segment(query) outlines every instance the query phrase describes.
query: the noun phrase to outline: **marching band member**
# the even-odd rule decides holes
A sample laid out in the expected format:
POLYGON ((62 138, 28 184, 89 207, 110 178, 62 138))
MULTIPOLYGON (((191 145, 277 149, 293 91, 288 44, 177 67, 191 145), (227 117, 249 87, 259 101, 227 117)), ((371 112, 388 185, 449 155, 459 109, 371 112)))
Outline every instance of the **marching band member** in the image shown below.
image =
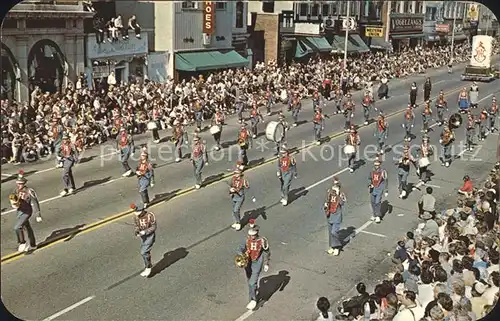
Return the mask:
POLYGON ((271 108, 274 103, 274 99, 270 86, 267 86, 266 92, 265 95, 266 107, 267 115, 270 116, 271 114, 271 108))
POLYGON ((154 143, 158 143, 160 142, 160 138, 158 128, 158 127, 162 126, 160 124, 160 117, 161 117, 159 108, 156 106, 154 106, 152 112, 152 120, 155 124, 156 122, 156 128, 152 129, 152 133, 153 141, 154 143))
POLYGON ((335 256, 339 255, 340 250, 342 246, 342 241, 339 235, 340 228, 343 218, 343 208, 346 201, 346 198, 343 192, 340 191, 340 186, 336 177, 335 176, 333 186, 328 189, 327 192, 324 205, 324 209, 326 216, 328 226, 329 246, 327 253, 335 256))
MULTIPOLYGON (((415 150, 416 158, 421 159, 427 158, 433 154, 432 146, 430 145, 428 136, 424 134, 422 138, 422 142, 420 146, 415 150)), ((428 165, 424 166, 420 166, 425 162, 419 162, 416 172, 421 182, 426 182, 428 178, 428 165)))
POLYGON ((171 139, 173 142, 175 146, 175 151, 176 157, 175 162, 180 162, 182 159, 182 147, 183 143, 188 144, 187 132, 185 131, 183 126, 181 122, 179 120, 175 120, 173 124, 174 125, 173 130, 173 134, 171 139))
POLYGON ((258 126, 259 121, 264 121, 264 119, 261 113, 259 112, 258 107, 256 102, 254 102, 252 108, 252 110, 250 112, 251 128, 252 134, 252 138, 256 138, 257 136, 258 130, 257 126, 258 126))
POLYGON ((412 137, 412 133, 411 132, 414 125, 415 113, 414 115, 413 109, 409 103, 407 110, 405 111, 404 118, 404 122, 402 126, 404 128, 406 132, 404 140, 408 142, 411 141, 412 137))
POLYGON ((444 128, 443 132, 441 133, 441 137, 440 142, 442 145, 442 165, 449 167, 451 159, 451 147, 454 140, 454 135, 451 129, 446 125, 444 128))
POLYGON ((60 196, 65 196, 74 192, 75 188, 75 184, 73 175, 72 168, 76 162, 75 154, 76 152, 70 141, 69 135, 65 134, 63 140, 61 147, 60 153, 59 155, 63 164, 63 174, 62 178, 64 185, 64 190, 60 192, 60 196))
POLYGON ((371 106, 373 102, 372 96, 370 95, 370 91, 366 90, 368 91, 365 91, 365 94, 362 101, 363 110, 364 120, 365 118, 364 124, 367 125, 369 124, 370 116, 370 112, 371 106))
POLYGON ((466 87, 462 88, 459 94, 458 100, 457 102, 459 109, 460 112, 463 113, 467 112, 469 108, 469 99, 466 87))
POLYGON ((373 214, 371 220, 377 222, 375 223, 380 223, 382 196, 383 193, 387 198, 388 194, 387 189, 388 189, 387 182, 388 178, 386 170, 381 168, 381 161, 377 160, 374 163, 374 168, 371 172, 369 178, 369 186, 370 200, 373 214))
POLYGON ((84 150, 85 149, 83 131, 79 129, 76 135, 75 142, 74 144, 76 153, 75 157, 78 163, 80 156, 84 150))
POLYGON ((378 143, 380 151, 379 152, 380 154, 384 154, 385 150, 385 142, 388 136, 388 124, 385 120, 385 119, 384 115, 380 114, 378 118, 374 136, 378 138, 378 143))
POLYGON ((60 156, 61 147, 63 139, 64 134, 64 127, 63 127, 61 122, 60 117, 58 117, 53 119, 51 133, 51 140, 54 148, 54 152, 56 155, 56 168, 62 168, 63 166, 62 161, 60 156))
POLYGON ((442 90, 441 90, 438 98, 435 105, 437 110, 438 122, 439 126, 442 126, 444 123, 444 113, 445 109, 448 110, 447 103, 444 97, 444 94, 442 90))
POLYGON ((36 247, 36 242, 34 232, 29 221, 30 218, 33 212, 33 210, 29 203, 15 194, 10 194, 9 199, 11 206, 16 212, 17 220, 15 225, 14 230, 16 234, 18 243, 18 252, 28 252, 34 250, 36 247), (26 230, 29 242, 27 245, 24 234, 24 230, 26 230))
POLYGON ((245 167, 248 165, 248 161, 247 150, 251 147, 252 143, 252 141, 250 133, 246 127, 246 123, 242 123, 241 129, 240 130, 238 134, 238 143, 240 152, 239 153, 239 159, 245 167))
POLYGON ((148 277, 151 273, 152 267, 151 251, 155 241, 157 225, 155 215, 151 212, 146 211, 145 208, 131 204, 131 209, 135 210, 134 223, 134 229, 135 235, 141 239, 141 248, 140 252, 144 262, 145 268, 143 272, 140 275, 144 277, 148 277))
POLYGON ((214 139, 216 143, 215 150, 219 151, 221 148, 221 143, 220 143, 223 126, 225 121, 225 117, 223 112, 222 112, 220 108, 216 108, 216 111, 211 121, 211 126, 215 125, 219 127, 219 132, 213 135, 214 139))
POLYGON ((424 101, 429 101, 430 99, 430 98, 432 87, 431 81, 429 77, 427 77, 424 84, 423 88, 424 94, 424 101))
POLYGON ((289 86, 288 85, 287 96, 287 103, 288 111, 292 111, 292 107, 294 98, 294 95, 291 87, 289 86))
POLYGON ((235 172, 235 174, 232 179, 229 191, 232 200, 233 206, 233 213, 234 223, 230 226, 234 229, 238 231, 241 229, 241 224, 240 211, 242 206, 245 199, 245 190, 249 188, 249 184, 247 180, 243 177, 244 175, 242 170, 239 167, 235 172))
POLYGON ((354 152, 346 155, 350 158, 348 158, 348 166, 351 173, 355 172, 354 171, 355 161, 357 153, 357 148, 360 144, 361 143, 359 134, 358 134, 356 129, 354 125, 352 125, 350 131, 345 140, 346 145, 350 145, 354 148, 354 152))
POLYGON ((418 89, 417 86, 415 82, 413 82, 410 89, 410 104, 414 109, 417 105, 416 104, 417 95, 418 93, 418 89))
POLYGON ((284 128, 284 132, 282 137, 280 141, 274 143, 276 144, 275 149, 275 156, 279 155, 281 147, 282 145, 283 147, 286 141, 286 133, 290 128, 289 124, 288 123, 285 119, 285 118, 284 114, 280 111, 278 118, 278 122, 282 124, 284 128))
POLYGON ((475 129, 475 123, 474 116, 469 111, 468 116, 467 123, 465 127, 466 133, 466 149, 470 151, 474 150, 473 149, 473 144, 475 129))
POLYGON ((295 128, 298 124, 298 116, 302 106, 298 93, 294 93, 294 97, 293 98, 291 107, 292 111, 292 117, 294 121, 293 127, 294 126, 295 128))
POLYGON ((120 159, 124 172, 122 175, 123 177, 127 177, 132 174, 132 170, 129 165, 128 162, 129 157, 134 153, 134 144, 133 140, 132 135, 129 135, 124 127, 120 128, 120 133, 117 138, 117 149, 120 154, 120 159))
POLYGON ((258 231, 260 230, 260 226, 256 224, 256 219, 252 218, 251 217, 248 221, 248 229, 251 230, 249 229, 254 229, 258 231))
POLYGON ((428 133, 429 127, 429 122, 432 118, 432 111, 430 107, 430 102, 426 100, 424 109, 422 113, 423 125, 422 132, 424 133, 428 133))
POLYGON ((208 165, 208 156, 207 151, 205 145, 201 142, 199 137, 195 136, 193 139, 193 143, 191 157, 194 169, 195 185, 195 189, 200 189, 202 184, 202 171, 205 165, 208 165))
POLYGON ((401 158, 397 164, 398 166, 398 188, 399 194, 400 192, 399 198, 404 198, 407 194, 407 181, 410 170, 410 164, 415 162, 414 161, 414 160, 409 153, 409 147, 405 145, 404 149, 403 154, 401 158))
POLYGON ((150 201, 148 191, 148 186, 154 187, 154 171, 152 165, 148 159, 148 155, 147 151, 143 150, 140 155, 140 159, 138 165, 136 169, 136 174, 138 178, 138 185, 139 193, 141 197, 144 208, 146 208, 150 201))
POLYGON ((194 103, 193 109, 195 117, 196 126, 196 130, 201 131, 201 129, 203 118, 203 106, 200 99, 196 97, 196 101, 194 103))
POLYGON ((315 113, 313 117, 313 119, 314 139, 316 140, 316 145, 320 145, 321 143, 321 136, 322 132, 324 129, 325 118, 328 118, 328 116, 322 113, 321 108, 319 107, 315 109, 315 113))
POLYGON ((288 200, 289 192, 292 180, 292 179, 297 177, 297 167, 295 158, 289 155, 289 153, 285 147, 283 147, 280 152, 280 156, 277 164, 278 168, 277 175, 280 180, 281 184, 281 199, 280 201, 284 207, 288 204, 288 200))
POLYGON ((325 105, 323 100, 321 96, 318 91, 319 90, 315 90, 313 94, 312 103, 313 101, 313 110, 316 110, 317 108, 321 108, 325 105))
POLYGON ((248 264, 245 268, 245 270, 249 288, 249 297, 250 301, 247 306, 248 311, 256 308, 257 304, 257 299, 256 295, 258 284, 258 280, 262 269, 266 272, 269 270, 270 254, 269 244, 266 238, 259 236, 259 231, 255 229, 249 229, 247 239, 239 246, 239 254, 249 256, 248 264))
POLYGON ((342 112, 341 106, 343 105, 343 100, 344 96, 343 95, 340 87, 337 87, 334 93, 334 100, 336 108, 337 109, 336 114, 341 114, 342 112))
POLYGON ((345 126, 345 131, 349 131, 351 126, 351 122, 354 116, 355 109, 355 105, 353 101, 352 102, 352 97, 350 93, 346 94, 347 100, 344 104, 344 108, 345 126))
POLYGON ((495 130, 499 131, 498 130, 495 126, 495 122, 498 115, 498 107, 495 96, 493 96, 491 105, 488 111, 489 115, 490 121, 489 129, 492 134, 495 130))
POLYGON ((479 140, 480 141, 484 141, 488 134, 487 130, 488 124, 487 125, 488 119, 488 112, 486 108, 484 106, 478 118, 479 130, 478 136, 479 140))
POLYGON ((246 98, 244 94, 242 85, 240 85, 240 86, 236 88, 235 99, 235 103, 238 117, 238 121, 240 124, 243 123, 243 113, 245 105, 244 102, 246 98))
POLYGON ((18 178, 16 181, 16 188, 13 193, 17 195, 21 199, 31 206, 32 210, 32 213, 36 215, 36 221, 41 222, 42 220, 39 200, 37 195, 34 189, 27 186, 27 180, 24 176, 24 171, 20 170, 18 173, 18 178))

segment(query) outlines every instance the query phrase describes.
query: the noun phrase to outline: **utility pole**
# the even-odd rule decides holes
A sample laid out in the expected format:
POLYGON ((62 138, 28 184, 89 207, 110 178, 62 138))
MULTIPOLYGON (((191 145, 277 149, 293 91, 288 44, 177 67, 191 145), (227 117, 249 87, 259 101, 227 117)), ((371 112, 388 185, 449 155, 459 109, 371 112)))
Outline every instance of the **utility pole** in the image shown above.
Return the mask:
POLYGON ((342 82, 344 78, 344 74, 347 68, 347 59, 348 53, 347 49, 348 45, 348 41, 350 22, 349 23, 350 17, 350 5, 351 1, 349 0, 347 2, 347 13, 346 17, 347 23, 345 33, 344 50, 344 54, 343 67, 341 71, 340 85, 342 86, 342 82))
POLYGON ((452 35, 451 45, 450 60, 450 66, 453 62, 454 52, 454 42, 456 26, 457 11, 459 2, 455 2, 455 6, 454 10, 452 35))

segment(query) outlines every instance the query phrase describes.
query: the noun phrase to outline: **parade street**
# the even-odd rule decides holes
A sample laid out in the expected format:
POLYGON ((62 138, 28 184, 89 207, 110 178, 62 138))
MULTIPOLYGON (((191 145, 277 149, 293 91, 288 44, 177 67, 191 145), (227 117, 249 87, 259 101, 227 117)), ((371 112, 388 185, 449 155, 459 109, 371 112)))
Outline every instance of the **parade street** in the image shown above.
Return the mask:
MULTIPOLYGON (((73 235, 82 229, 86 229, 112 217, 119 216, 129 210, 129 203, 141 200, 137 191, 137 177, 123 178, 121 165, 116 154, 108 155, 116 150, 109 145, 101 148, 96 147, 81 155, 82 162, 75 167, 74 174, 77 189, 75 194, 62 198, 58 195, 62 188, 61 169, 55 169, 52 161, 23 167, 30 186, 35 189, 42 204, 43 223, 36 224, 35 233, 38 243, 46 244, 56 239, 73 235)), ((193 166, 189 158, 189 144, 184 148, 185 158, 181 163, 175 163, 172 142, 149 145, 150 158, 155 167, 155 186, 150 193, 155 202, 169 199, 194 187, 193 166)), ((209 152, 209 164, 203 170, 204 185, 231 174, 238 158, 237 133, 239 126, 235 119, 230 119, 222 134, 223 150, 209 152)), ((301 148, 310 145, 314 139, 311 121, 313 114, 311 101, 304 100, 302 111, 299 115, 300 125, 290 129, 287 134, 287 144, 289 148, 301 148)), ((386 115, 399 111, 407 106, 410 81, 417 81, 421 87, 424 77, 414 77, 410 80, 391 83, 390 99, 375 102, 375 106, 383 110, 386 115)), ((261 164, 273 157, 275 144, 266 140, 264 136, 265 125, 268 121, 277 119, 277 115, 265 117, 265 122, 259 125, 260 136, 254 140, 254 147, 248 151, 251 166, 261 164)), ((18 249, 12 230, 15 220, 12 210, 2 209, 2 240, 1 244, 2 262, 18 249)), ((446 80, 449 76, 444 70, 440 70, 433 79, 434 83, 433 98, 443 89, 451 106, 456 102, 459 88, 466 84, 459 81, 457 72, 452 80, 446 80)), ((345 123, 343 115, 334 115, 326 121, 324 135, 341 133, 345 123)), ((354 122, 359 125, 363 124, 361 101, 361 93, 353 94, 357 109, 354 122)), ((6 200, 14 187, 14 181, 8 179, 2 185, 1 198, 6 200)), ((481 88, 485 103, 489 103, 494 85, 485 85, 481 88)), ((214 145, 213 137, 206 131, 201 134, 209 149, 214 145)), ((330 101, 324 112, 331 115, 336 109, 330 101)), ((135 168, 140 151, 136 151, 134 159, 130 163, 135 168)), ((393 120, 398 123, 402 122, 403 115, 396 115, 393 120)), ((136 145, 147 142, 148 137, 137 140, 136 145)), ((289 113, 285 111, 286 121, 292 121, 289 113)), ((16 167, 11 166, 11 174, 15 176, 16 167)), ((423 92, 419 92, 419 103, 422 103, 423 92)), ((165 131, 163 135, 168 139, 171 133, 165 131)), ((376 118, 378 112, 372 111, 372 117, 376 118)), ((369 125, 369 131, 373 132, 373 125, 369 125)), ((7 168, 2 168, 5 172, 9 173, 7 168)), ((372 138, 360 137, 364 140, 372 138)), ((341 149, 336 148, 336 154, 341 149)))
MULTIPOLYGON (((373 281, 382 278, 388 252, 392 253, 398 239, 417 225, 416 202, 422 193, 417 189, 404 200, 398 199, 396 165, 403 143, 402 113, 389 118, 389 137, 386 143, 394 148, 387 151, 383 165, 389 176, 389 195, 383 205, 384 218, 380 224, 372 223, 367 184, 375 153, 374 124, 360 128, 361 146, 356 172, 349 173, 345 156, 341 153, 345 133, 318 146, 308 146, 296 153, 298 176, 292 183, 290 202, 285 208, 281 205, 276 161, 265 163, 273 154, 274 144, 259 144, 257 139, 248 154, 254 167, 244 172, 250 185, 242 210, 245 214, 243 222, 256 217, 262 235, 269 239, 271 254, 270 271, 261 275, 259 292, 265 303, 254 311, 247 312, 247 287, 244 271, 235 266, 234 257, 247 229, 237 232, 231 229, 232 218, 227 179, 153 205, 149 209, 156 214, 158 229, 152 253, 154 266, 152 275, 148 279, 138 276, 143 267, 139 252, 140 242, 134 235, 132 214, 100 224, 62 242, 54 243, 30 254, 2 262, 2 299, 8 309, 20 319, 51 319, 91 320, 95 319, 166 320, 273 320, 310 319, 316 297, 324 295, 335 303, 368 274, 373 281), (338 176, 347 197, 342 234, 346 245, 338 258, 326 255, 328 244, 325 216, 322 209, 326 190, 331 184, 333 176, 338 176)), ((33 223, 38 242, 76 228, 94 223, 127 210, 129 204, 138 200, 137 181, 134 177, 121 179, 120 163, 115 159, 104 161, 97 157, 74 168, 77 187, 84 187, 73 196, 52 199, 61 191, 60 172, 53 170, 28 176, 29 184, 37 190, 42 204, 43 223, 33 223)), ((442 130, 432 122, 430 141, 436 151, 430 167, 434 175, 429 183, 441 209, 448 208, 462 182, 463 173, 470 175, 473 181, 484 178, 495 162, 497 135, 491 135, 472 152, 465 152, 460 142, 464 139, 464 128, 457 129, 453 153, 456 157, 449 168, 442 167, 437 158, 440 154, 439 136, 442 130)), ((152 192, 159 200, 194 186, 193 169, 188 159, 176 165, 161 160, 159 147, 151 146, 151 156, 156 166, 156 184, 152 192)), ((457 89, 471 84, 459 81, 459 76, 442 73, 433 77, 433 98, 443 89, 450 108, 449 113, 455 112, 457 89)), ((221 155, 221 161, 211 161, 204 171, 205 180, 230 174, 236 160, 237 149, 230 147, 211 155, 221 155)), ((405 108, 408 102, 408 82, 390 90, 391 99, 375 102, 387 115, 405 108)), ((6 211, 2 217, 2 257, 15 251, 14 216, 6 211)), ((312 124, 304 123, 288 132, 288 148, 306 146, 313 140, 312 124)), ((489 104, 498 90, 498 83, 480 84, 482 105, 489 104)), ((326 120, 325 133, 333 134, 343 131, 344 117, 339 115, 326 120)), ((412 144, 420 144, 422 93, 420 89, 412 144)), ((224 142, 236 139, 236 122, 231 119, 222 136, 224 142)), ((311 102, 304 102, 299 119, 310 121, 312 117, 311 102)), ((356 124, 363 123, 359 93, 353 99, 357 103, 356 124)), ((2 185, 2 200, 8 196, 10 182, 2 185)), ((413 167, 408 182, 418 182, 413 167)), ((203 137, 211 148, 212 138, 205 132, 203 137)), ((330 114, 335 109, 330 102, 325 111, 330 114)), ((424 79, 418 76, 420 86, 424 79)))

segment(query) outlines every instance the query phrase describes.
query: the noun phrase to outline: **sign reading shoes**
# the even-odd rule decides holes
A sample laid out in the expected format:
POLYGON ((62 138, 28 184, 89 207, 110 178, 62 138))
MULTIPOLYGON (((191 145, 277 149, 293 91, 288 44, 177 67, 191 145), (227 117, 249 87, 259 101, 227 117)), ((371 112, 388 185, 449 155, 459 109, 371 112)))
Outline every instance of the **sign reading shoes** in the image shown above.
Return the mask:
POLYGON ((390 21, 390 29, 391 33, 409 32, 422 33, 423 29, 423 24, 424 20, 423 16, 417 16, 411 15, 413 16, 391 16, 390 21))
POLYGON ((213 1, 204 1, 203 4, 203 33, 210 35, 214 33, 215 29, 215 2, 213 1))

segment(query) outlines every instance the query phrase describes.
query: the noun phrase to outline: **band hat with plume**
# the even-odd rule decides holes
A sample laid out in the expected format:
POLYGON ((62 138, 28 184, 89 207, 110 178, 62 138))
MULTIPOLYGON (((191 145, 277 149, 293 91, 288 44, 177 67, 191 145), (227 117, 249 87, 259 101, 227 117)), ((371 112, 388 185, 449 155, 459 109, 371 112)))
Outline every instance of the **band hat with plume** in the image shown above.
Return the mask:
POLYGON ((131 209, 134 210, 139 213, 144 211, 144 208, 143 207, 139 205, 139 206, 133 203, 130 206, 131 209))
POLYGON ((21 169, 18 173, 18 177, 16 181, 17 184, 24 184, 28 181, 27 180, 24 176, 25 171, 21 169))

